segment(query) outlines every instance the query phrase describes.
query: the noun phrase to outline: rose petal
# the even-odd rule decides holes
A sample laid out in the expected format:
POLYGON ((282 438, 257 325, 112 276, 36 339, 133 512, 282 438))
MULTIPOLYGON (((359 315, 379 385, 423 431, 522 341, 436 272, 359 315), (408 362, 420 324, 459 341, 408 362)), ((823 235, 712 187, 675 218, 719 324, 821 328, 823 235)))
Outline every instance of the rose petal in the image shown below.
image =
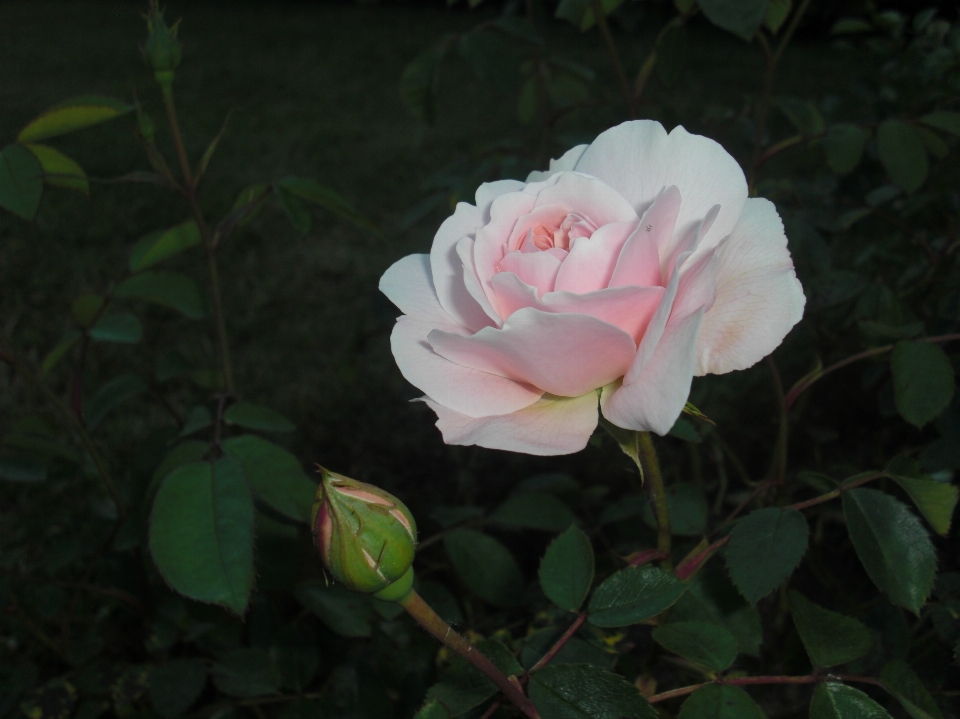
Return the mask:
POLYGON ((601 405, 604 416, 617 426, 640 431, 652 431, 663 436, 668 433, 681 413, 689 394, 696 360, 696 340, 703 314, 701 309, 680 321, 668 325, 653 354, 636 380, 629 384, 625 383, 618 388, 614 386, 604 387, 601 397, 601 405))
MULTIPOLYGON (((554 290, 558 274, 561 269, 563 262, 552 253, 546 252, 525 253, 517 252, 511 252, 500 261, 499 266, 500 272, 513 273, 526 284, 536 288, 541 296, 546 293, 554 290)), ((500 316, 507 317, 509 313, 500 316)))
POLYGON ((668 135, 659 123, 647 120, 627 122, 604 132, 588 147, 574 169, 598 178, 615 189, 627 199, 639 214, 646 209, 663 187, 674 185, 679 189, 683 200, 677 221, 676 234, 684 238, 714 204, 721 204, 721 211, 714 225, 704 238, 705 245, 714 244, 729 233, 739 216, 747 196, 747 186, 741 167, 719 144, 708 138, 690 134, 679 125, 668 135))
POLYGON ((437 425, 447 444, 471 445, 544 456, 568 454, 583 450, 598 422, 597 392, 590 392, 579 397, 569 398, 545 397, 529 407, 510 414, 476 419, 465 416, 425 397, 425 401, 438 415, 437 425))
POLYGON ((523 282, 514 273, 500 273, 493 278, 493 284, 502 308, 509 316, 520 309, 531 307, 547 312, 589 315, 622 329, 639 342, 665 291, 662 287, 631 287, 609 288, 585 294, 565 292, 552 292, 539 297, 535 288, 523 282))
POLYGON ((455 325, 455 320, 441 307, 432 282, 429 254, 413 254, 402 258, 393 264, 382 276, 379 283, 379 290, 405 314, 424 320, 432 320, 455 325))
POLYGON ((619 255, 609 286, 613 287, 626 285, 645 286, 662 285, 666 283, 661 274, 660 251, 665 251, 672 238, 681 203, 680 192, 674 185, 663 189, 644 214, 633 233, 626 241, 619 255))
POLYGON ((475 239, 468 237, 463 237, 457 245, 457 253, 462 265, 462 272, 464 287, 474 300, 482 309, 489 319, 488 324, 498 326, 502 324, 501 316, 498 308, 491 303, 491 299, 482 288, 475 265, 474 256, 474 249, 475 239))
POLYGON ((713 205, 698 225, 690 230, 686 235, 675 242, 672 248, 668 249, 665 256, 661 254, 661 275, 666 283, 669 279, 670 273, 678 267, 677 260, 681 254, 691 254, 702 247, 704 252, 718 244, 709 245, 703 244, 703 239, 714 224, 720 210, 720 205, 713 205))
POLYGON ((698 363, 696 374, 720 374, 749 367, 773 351, 803 315, 805 300, 802 288, 796 276, 781 221, 773 204, 765 199, 748 199, 741 216, 722 249, 717 268, 717 298, 704 318, 697 344, 698 363))
POLYGON ((679 271, 678 287, 670 318, 671 322, 684 318, 696 311, 702 309, 707 313, 715 302, 717 295, 717 268, 725 240, 721 240, 719 244, 703 253, 696 253, 687 260, 679 271))
POLYGON ((473 262, 475 273, 491 307, 496 302, 490 279, 498 271, 497 265, 509 250, 507 244, 518 218, 528 214, 533 209, 536 198, 524 192, 513 192, 498 196, 490 205, 490 222, 477 230, 473 250, 473 262))
MULTIPOLYGON (((646 364, 652 356, 667 326, 676 299, 680 276, 679 272, 674 271, 669 282, 664 289, 664 293, 653 315, 648 323, 645 331, 639 343, 637 353, 629 369, 623 378, 625 383, 633 382, 640 374, 646 364)), ((689 257, 689 253, 678 258, 677 265, 683 262, 689 257)))
POLYGON ((525 183, 514 180, 500 180, 492 182, 483 183, 479 186, 475 194, 476 205, 482 216, 482 225, 490 221, 490 207, 493 201, 502 194, 521 191, 524 187, 525 183))
MULTIPOLYGON (((391 336, 391 349, 400 370, 406 380, 435 400, 465 415, 475 417, 504 414, 529 406, 540 398, 543 392, 517 381, 456 364, 436 354, 426 341, 428 334, 438 326, 432 322, 425 322, 406 315, 398 319, 391 336)), ((450 324, 444 330, 452 333, 463 331, 450 324)))
POLYGON ((557 205, 569 208, 570 212, 576 212, 588 219, 597 227, 616 222, 636 222, 638 216, 629 202, 615 190, 596 178, 573 172, 563 172, 553 185, 543 188, 537 195, 536 205, 557 205))
POLYGON ((589 145, 579 145, 569 150, 558 159, 551 159, 549 163, 549 169, 546 171, 534 171, 529 174, 526 180, 527 183, 540 182, 548 179, 559 172, 573 170, 577 162, 589 145))
POLYGON ((493 325, 492 321, 472 297, 464 285, 462 263, 457 253, 456 246, 461 238, 472 235, 483 222, 482 215, 477 208, 466 203, 458 203, 454 214, 442 223, 435 236, 430 255, 431 273, 438 300, 443 309, 461 325, 475 331, 483 327, 493 325))
POLYGON ((513 313, 499 330, 485 328, 471 337, 437 329, 429 334, 428 341, 437 353, 455 363, 525 382, 552 394, 569 397, 575 397, 602 386, 623 375, 629 367, 636 351, 634 340, 621 329, 590 316, 569 314, 553 314, 526 307, 513 313))
POLYGON ((621 249, 635 227, 635 223, 619 222, 605 225, 588 238, 580 238, 575 241, 568 255, 564 260, 556 277, 555 290, 584 293, 599 290, 607 287, 613 274, 621 249))

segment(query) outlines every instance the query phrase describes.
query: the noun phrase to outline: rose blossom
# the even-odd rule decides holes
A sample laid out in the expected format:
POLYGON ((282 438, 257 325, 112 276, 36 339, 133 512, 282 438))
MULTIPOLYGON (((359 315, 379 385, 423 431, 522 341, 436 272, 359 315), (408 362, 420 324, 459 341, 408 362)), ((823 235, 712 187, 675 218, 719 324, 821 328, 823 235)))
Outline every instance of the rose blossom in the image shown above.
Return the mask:
POLYGON ((606 419, 622 428, 667 434, 683 409, 694 375, 719 374, 750 367, 777 347, 802 316, 805 299, 793 267, 781 221, 771 201, 749 197, 743 171, 718 143, 676 127, 669 135, 658 122, 634 120, 601 133, 592 144, 575 147, 524 182, 506 180, 480 185, 475 206, 462 202, 437 231, 430 254, 409 255, 394 263, 381 278, 380 288, 402 312, 391 336, 392 352, 404 377, 427 395, 423 399, 435 412, 445 442, 545 455, 572 453, 584 448, 598 421, 598 404, 606 419))

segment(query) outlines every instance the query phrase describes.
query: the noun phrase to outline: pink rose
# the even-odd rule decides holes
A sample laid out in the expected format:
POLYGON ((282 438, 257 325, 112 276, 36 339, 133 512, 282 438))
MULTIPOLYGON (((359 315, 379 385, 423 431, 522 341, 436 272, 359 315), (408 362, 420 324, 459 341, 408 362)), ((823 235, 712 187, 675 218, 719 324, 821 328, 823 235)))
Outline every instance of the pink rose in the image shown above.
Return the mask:
POLYGON ((622 428, 667 434, 683 409, 694 375, 719 374, 750 367, 777 347, 802 316, 805 299, 793 267, 781 221, 771 201, 749 197, 743 171, 718 143, 676 127, 669 135, 657 121, 633 121, 603 132, 592 144, 575 147, 550 164, 549 172, 533 172, 525 182, 506 180, 480 185, 475 206, 462 202, 437 231, 430 254, 410 255, 396 262, 381 278, 380 288, 402 312, 390 338, 393 354, 404 377, 423 392, 446 442, 546 455, 571 453, 583 449, 598 422, 598 406, 608 420, 622 428))

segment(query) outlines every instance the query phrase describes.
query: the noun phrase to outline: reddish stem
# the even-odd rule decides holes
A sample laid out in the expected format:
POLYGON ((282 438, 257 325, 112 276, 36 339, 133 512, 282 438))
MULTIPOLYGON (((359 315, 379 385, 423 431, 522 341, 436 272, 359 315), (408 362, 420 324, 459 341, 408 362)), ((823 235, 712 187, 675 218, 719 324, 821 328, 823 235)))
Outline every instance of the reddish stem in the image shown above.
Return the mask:
POLYGON ((803 676, 764 676, 725 678, 721 678, 714 681, 683 687, 654 695, 646 700, 652 704, 688 695, 700 688, 710 684, 742 686, 774 684, 807 684, 831 681, 840 681, 872 684, 878 686, 884 685, 876 678, 847 675, 832 675, 812 674, 803 676))
POLYGON ((534 672, 543 667, 553 660, 563 647, 576 633, 586 620, 587 616, 585 613, 580 613, 575 621, 550 649, 529 671, 534 672))

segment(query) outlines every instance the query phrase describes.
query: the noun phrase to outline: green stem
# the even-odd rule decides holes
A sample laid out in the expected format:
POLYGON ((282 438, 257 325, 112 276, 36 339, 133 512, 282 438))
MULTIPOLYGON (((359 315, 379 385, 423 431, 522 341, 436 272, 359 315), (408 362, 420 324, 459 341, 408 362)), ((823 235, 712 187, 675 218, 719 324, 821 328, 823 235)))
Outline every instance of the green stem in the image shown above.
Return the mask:
POLYGON ((525 695, 516 679, 512 682, 485 656, 468 641, 448 625, 420 596, 416 591, 412 590, 406 597, 398 602, 428 633, 469 662, 496 684, 509 700, 517 706, 529 719, 539 719, 539 715, 533 704, 525 695))
POLYGON ((172 89, 172 77, 170 81, 160 81, 161 90, 168 122, 181 170, 188 193, 192 195, 195 189, 195 185, 187 156, 180 129, 172 89))
POLYGON ((39 391, 51 405, 57 409, 74 427, 84 447, 93 461, 101 478, 105 489, 110 496, 117 510, 118 517, 122 522, 126 517, 126 511, 118 491, 92 439, 86 429, 81 418, 76 415, 54 392, 49 389, 39 376, 34 373, 21 361, 7 350, 0 356, 0 360, 4 361, 39 391))
POLYGON ((655 448, 649 432, 637 432, 637 438, 638 456, 645 482, 648 487, 651 502, 657 524, 657 548, 665 557, 660 564, 665 571, 672 571, 672 562, 670 558, 672 538, 666 491, 655 448))
POLYGON ((591 0, 591 5, 597 25, 602 36, 609 58, 612 67, 625 102, 629 117, 633 117, 633 100, 627 76, 603 9, 601 0, 591 0))

